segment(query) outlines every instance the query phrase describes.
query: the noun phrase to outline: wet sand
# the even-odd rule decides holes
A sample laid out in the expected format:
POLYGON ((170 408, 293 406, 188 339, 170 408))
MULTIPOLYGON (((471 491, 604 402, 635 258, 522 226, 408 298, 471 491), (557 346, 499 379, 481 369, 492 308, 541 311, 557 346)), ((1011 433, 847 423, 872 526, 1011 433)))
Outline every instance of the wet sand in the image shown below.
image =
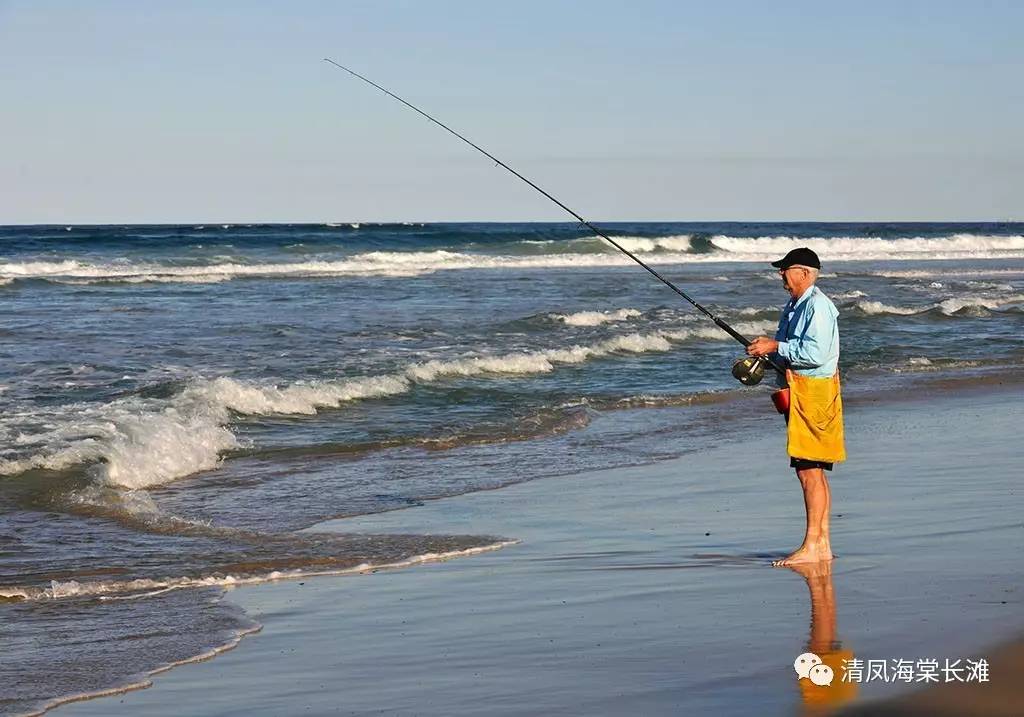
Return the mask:
POLYGON ((837 666, 842 659, 992 658, 992 681, 975 687, 1000 706, 1020 673, 990 647, 1019 635, 1024 622, 1019 576, 1024 565, 1024 513, 1021 509, 1018 427, 1024 414, 1019 382, 891 402, 855 402, 846 413, 849 460, 832 474, 834 563, 827 569, 799 570, 770 568, 770 561, 796 547, 802 535, 803 507, 797 483, 786 463, 782 419, 762 433, 717 449, 650 466, 539 480, 389 513, 325 523, 332 531, 490 533, 522 541, 500 551, 434 564, 357 576, 290 581, 233 590, 226 595, 264 625, 263 631, 210 662, 186 665, 155 677, 153 688, 59 707, 58 715, 237 715, 326 714, 477 715, 671 714, 762 715, 815 714, 847 704, 867 706, 913 692, 914 684, 879 682, 840 684, 820 688, 795 678, 793 659, 810 649, 837 666))
POLYGON ((836 717, 1018 717, 1024 709, 1024 686, 1020 680, 1024 673, 1024 638, 1000 646, 989 653, 993 678, 991 682, 944 683, 894 698, 855 704, 842 710, 836 717))

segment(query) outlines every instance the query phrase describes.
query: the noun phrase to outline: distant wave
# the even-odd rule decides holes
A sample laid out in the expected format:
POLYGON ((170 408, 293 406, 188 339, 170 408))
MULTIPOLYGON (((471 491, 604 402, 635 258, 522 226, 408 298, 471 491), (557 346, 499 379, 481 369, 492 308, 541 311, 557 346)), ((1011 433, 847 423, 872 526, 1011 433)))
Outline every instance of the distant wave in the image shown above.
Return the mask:
MULTIPOLYGON (((36 278, 59 282, 210 282, 238 278, 275 278, 328 277, 352 275, 407 276, 446 270, 490 269, 529 269, 625 266, 631 261, 598 238, 540 242, 526 240, 502 244, 503 254, 441 249, 426 251, 370 251, 334 260, 252 263, 232 262, 184 265, 149 263, 93 263, 78 259, 0 263, 0 280, 36 278), (540 243, 547 245, 544 253, 519 253, 517 249, 540 243)), ((807 238, 782 236, 770 237, 735 237, 720 235, 699 239, 684 234, 658 238, 620 237, 615 240, 653 264, 678 264, 716 262, 767 262, 798 246, 811 246, 828 262, 864 260, 911 260, 1024 258, 1024 235, 1005 236, 957 234, 946 237, 889 239, 865 237, 807 238)))
POLYGON ((959 312, 972 309, 989 310, 996 310, 1024 303, 1024 294, 1017 294, 1008 296, 1000 297, 969 295, 953 298, 922 306, 896 306, 876 301, 858 301, 853 307, 868 315, 888 314, 895 315, 914 315, 936 310, 947 315, 953 315, 959 312))
MULTIPOLYGON (((209 283, 238 278, 322 278, 354 276, 408 277, 442 271, 480 269, 530 269, 627 266, 632 262, 619 254, 557 254, 538 256, 497 256, 437 250, 398 252, 369 252, 334 261, 308 261, 288 263, 220 264, 177 266, 150 264, 98 264, 76 261, 10 263, 0 264, 0 279, 40 279, 67 284, 172 282, 191 283, 209 283)), ((683 263, 689 260, 683 254, 667 254, 657 258, 653 263, 683 263)))
MULTIPOLYGON (((832 260, 867 258, 931 258, 935 255, 975 256, 993 254, 1002 257, 1004 252, 1024 252, 1024 236, 983 235, 960 233, 942 237, 883 238, 861 236, 839 237, 757 236, 703 235, 673 235, 658 237, 610 236, 614 241, 633 253, 654 254, 679 253, 694 254, 708 261, 707 254, 720 260, 752 261, 781 256, 793 248, 808 246, 832 260)), ((597 237, 564 241, 546 241, 526 240, 524 244, 547 245, 552 249, 562 248, 563 253, 577 253, 581 249, 615 251, 611 245, 597 237)))
POLYGON ((458 262, 450 252, 374 252, 335 261, 310 261, 287 263, 263 263, 245 264, 236 262, 179 266, 149 263, 127 264, 97 264, 75 260, 0 263, 0 279, 44 279, 57 282, 77 284, 122 282, 127 283, 162 282, 207 283, 239 278, 291 278, 354 275, 408 276, 436 270, 452 263, 457 268, 471 268, 466 261, 458 262))
POLYGON ((233 276, 222 274, 204 274, 171 276, 156 274, 140 274, 128 276, 93 278, 89 279, 67 278, 63 277, 53 279, 58 283, 72 285, 117 284, 170 283, 195 284, 205 284, 218 283, 231 280, 233 276))
MULTIPOLYGON (((350 402, 408 393, 417 383, 429 383, 451 377, 513 376, 553 372, 558 365, 575 365, 618 353, 631 354, 669 351, 673 344, 693 339, 730 340, 729 336, 713 325, 615 336, 592 344, 495 355, 478 355, 413 363, 396 373, 358 378, 292 384, 282 387, 222 377, 211 380, 197 379, 170 399, 129 397, 102 405, 69 405, 60 414, 6 416, 0 426, 6 447, 0 455, 0 474, 13 475, 32 469, 61 470, 88 464, 97 481, 130 489, 144 488, 217 467, 224 452, 238 448, 238 441, 228 427, 234 415, 311 415, 324 408, 336 408, 350 402)), ((772 330, 775 322, 741 322, 734 326, 740 332, 754 335, 772 330)))
POLYGON ((849 237, 807 238, 783 236, 769 237, 734 237, 717 235, 708 240, 714 248, 736 255, 780 256, 797 247, 808 246, 830 261, 868 259, 924 259, 985 257, 1002 258, 1021 255, 1024 250, 1024 236, 956 234, 946 237, 922 237, 891 239, 872 237, 849 237))
POLYGON ((985 269, 962 269, 951 267, 938 270, 888 270, 869 272, 865 273, 866 276, 874 276, 886 278, 930 278, 953 277, 983 277, 1017 275, 1024 275, 1024 268, 1018 269, 999 268, 985 269))

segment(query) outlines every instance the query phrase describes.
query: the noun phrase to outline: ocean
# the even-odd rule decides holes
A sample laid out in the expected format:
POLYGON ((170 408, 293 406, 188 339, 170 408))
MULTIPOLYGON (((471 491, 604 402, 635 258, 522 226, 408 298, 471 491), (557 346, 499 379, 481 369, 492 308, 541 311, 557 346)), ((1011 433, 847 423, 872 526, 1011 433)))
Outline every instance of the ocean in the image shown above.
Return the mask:
MULTIPOLYGON (((260 625, 224 597, 233 584, 363 571, 500 548, 517 536, 323 533, 313 526, 327 519, 399 510, 436 498, 591 470, 653 463, 778 428, 767 385, 742 388, 729 372, 742 347, 660 283, 583 227, 567 223, 360 224, 337 224, 0 227, 0 338, 0 623, 5 655, 0 670, 0 713, 22 714, 75 698, 138 684, 156 670, 228 648, 260 625)), ((824 263, 819 286, 840 308, 841 370, 847 399, 950 389, 942 379, 983 380, 1024 364, 1024 224, 609 223, 607 232, 745 335, 771 334, 787 295, 770 263, 798 245, 814 247, 824 263)))

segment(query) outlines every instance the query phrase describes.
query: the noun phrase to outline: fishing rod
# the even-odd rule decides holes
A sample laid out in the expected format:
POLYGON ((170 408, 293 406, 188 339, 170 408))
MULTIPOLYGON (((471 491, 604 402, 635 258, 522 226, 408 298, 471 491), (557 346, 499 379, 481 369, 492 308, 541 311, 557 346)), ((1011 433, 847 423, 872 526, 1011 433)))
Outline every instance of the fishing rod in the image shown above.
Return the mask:
MULTIPOLYGON (((343 70, 396 100, 467 144, 528 185, 568 213, 584 226, 609 243, 636 263, 710 319, 720 328, 743 345, 748 346, 751 341, 692 298, 685 292, 585 218, 529 179, 481 147, 421 109, 391 91, 349 68, 329 58, 323 58, 324 61, 339 69, 343 70)), ((745 385, 755 385, 762 380, 765 362, 781 375, 785 376, 785 370, 769 357, 742 358, 734 364, 733 375, 745 385)))

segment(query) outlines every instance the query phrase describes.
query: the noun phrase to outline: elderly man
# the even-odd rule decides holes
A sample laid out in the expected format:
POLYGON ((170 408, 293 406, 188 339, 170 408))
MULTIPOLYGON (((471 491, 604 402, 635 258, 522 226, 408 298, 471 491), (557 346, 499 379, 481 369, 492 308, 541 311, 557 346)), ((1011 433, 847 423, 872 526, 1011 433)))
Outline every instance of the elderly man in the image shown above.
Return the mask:
POLYGON ((784 559, 774 561, 772 565, 781 566, 832 560, 829 529, 830 491, 825 471, 832 470, 834 463, 845 459, 842 407, 838 373, 839 341, 836 306, 814 285, 821 266, 818 256, 810 248, 799 248, 791 251, 782 259, 771 264, 779 270, 783 285, 792 297, 783 309, 775 339, 760 336, 747 347, 748 354, 755 356, 770 355, 786 368, 786 388, 790 392, 787 419, 788 452, 803 490, 806 512, 806 529, 803 542, 798 549, 784 559))

